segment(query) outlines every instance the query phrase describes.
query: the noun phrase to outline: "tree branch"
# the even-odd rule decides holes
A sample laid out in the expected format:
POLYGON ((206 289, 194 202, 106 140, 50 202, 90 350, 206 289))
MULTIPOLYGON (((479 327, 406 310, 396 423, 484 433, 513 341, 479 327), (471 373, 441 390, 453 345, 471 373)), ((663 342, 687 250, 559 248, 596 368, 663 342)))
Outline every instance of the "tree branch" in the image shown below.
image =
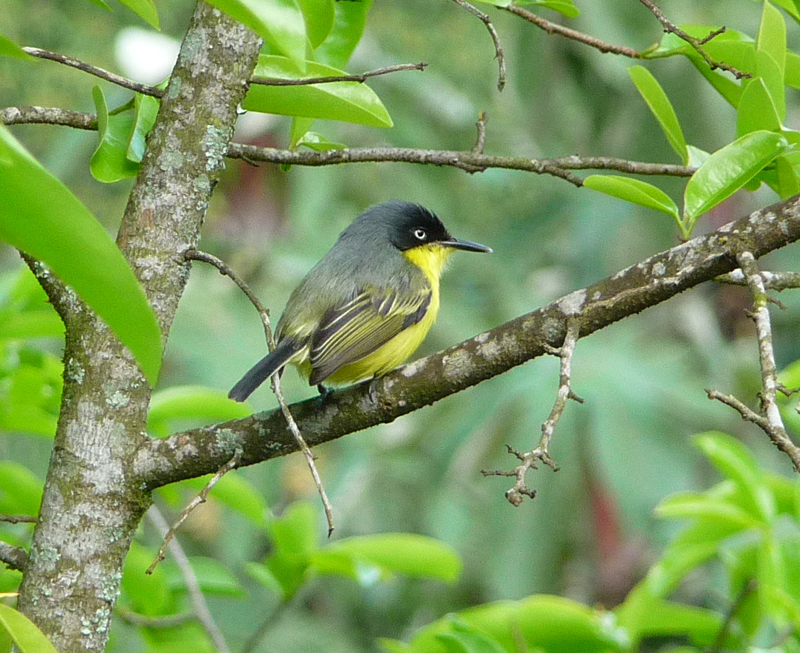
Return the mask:
MULTIPOLYGON (((800 288, 800 272, 782 271, 777 272, 767 271, 761 271, 760 274, 766 290, 774 290, 779 292, 784 290, 800 288)), ((738 269, 719 277, 714 281, 732 285, 745 286, 749 285, 742 271, 738 269)))
POLYGON ((46 124, 70 127, 85 130, 98 130, 97 115, 53 107, 27 106, 9 107, 0 109, 0 123, 7 125, 30 124, 46 124))
MULTIPOLYGON (((736 253, 746 249, 758 257, 800 239, 800 196, 767 208, 659 254, 603 280, 455 346, 405 366, 382 378, 372 394, 368 382, 337 391, 320 406, 316 398, 293 404, 291 412, 311 447, 381 423, 386 423, 495 376, 547 352, 547 346, 558 347, 565 339, 567 319, 577 317, 582 337, 671 298, 681 292, 737 268, 736 253)), ((279 411, 273 411, 181 433, 163 439, 146 441, 140 445, 134 469, 139 479, 149 489, 216 471, 239 446, 243 450, 242 465, 249 465, 297 451, 297 445, 279 411)))
POLYGON ((27 54, 38 58, 50 60, 77 69, 121 87, 146 95, 158 98, 164 97, 164 90, 137 82, 63 54, 58 53, 34 47, 22 47, 27 54))

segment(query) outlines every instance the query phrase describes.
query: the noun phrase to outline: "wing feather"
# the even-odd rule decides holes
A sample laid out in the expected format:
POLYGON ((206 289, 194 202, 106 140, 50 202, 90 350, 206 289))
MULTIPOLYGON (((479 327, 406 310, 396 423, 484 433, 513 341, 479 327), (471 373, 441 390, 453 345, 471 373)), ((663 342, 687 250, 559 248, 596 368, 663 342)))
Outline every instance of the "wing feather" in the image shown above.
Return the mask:
POLYGON ((431 288, 426 286, 401 298, 394 289, 365 288, 349 301, 328 311, 312 337, 309 355, 312 371, 309 381, 312 385, 320 383, 341 368, 367 357, 404 330, 417 323, 425 316, 431 301, 431 288))

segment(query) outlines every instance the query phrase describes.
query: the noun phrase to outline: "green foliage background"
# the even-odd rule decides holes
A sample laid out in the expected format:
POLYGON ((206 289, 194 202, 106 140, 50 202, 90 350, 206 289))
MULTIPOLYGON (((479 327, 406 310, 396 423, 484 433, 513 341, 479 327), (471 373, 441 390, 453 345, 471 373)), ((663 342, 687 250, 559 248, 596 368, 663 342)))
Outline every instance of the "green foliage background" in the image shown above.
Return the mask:
MULTIPOLYGON (((754 329, 743 313, 750 300, 743 289, 704 287, 579 342, 574 365, 574 389, 587 403, 569 405, 550 450, 562 469, 557 475, 545 467, 528 480, 540 496, 515 510, 502 497, 508 480, 482 477, 479 470, 513 466, 504 445, 530 449, 556 395, 557 362, 541 359, 387 426, 350 436, 318 449, 320 468, 335 510, 338 537, 387 532, 421 533, 443 540, 463 557, 463 576, 453 584, 404 577, 387 583, 320 577, 307 584, 275 622, 258 651, 373 651, 376 637, 402 638, 442 614, 489 601, 551 593, 612 607, 646 570, 675 531, 675 523, 655 519, 653 506, 670 492, 708 487, 718 476, 690 444, 689 435, 714 428, 738 434, 767 468, 789 475, 789 463, 731 411, 705 399, 705 386, 751 398, 759 385, 754 329)), ((417 201, 437 212, 456 235, 493 246, 492 257, 456 255, 443 284, 442 314, 418 355, 437 351, 677 244, 675 224, 664 216, 545 176, 496 169, 471 176, 459 170, 396 164, 369 164, 289 170, 231 162, 208 217, 201 245, 243 273, 276 318, 293 287, 359 211, 391 197, 417 201)), ((544 33, 504 12, 493 14, 506 54, 510 81, 499 94, 493 48, 482 24, 450 2, 376 0, 369 16, 366 35, 347 70, 357 72, 392 63, 426 61, 428 71, 402 73, 370 81, 395 122, 389 131, 321 120, 314 128, 330 140, 354 146, 382 145, 467 150, 473 146, 478 111, 488 111, 487 152, 520 156, 605 155, 644 161, 679 163, 625 71, 631 62, 544 33)), ((266 349, 258 316, 239 291, 215 271, 196 264, 170 336, 159 386, 200 385, 227 390, 266 349)), ((231 645, 237 650, 279 600, 246 572, 246 563, 264 558, 271 546, 265 527, 235 510, 236 492, 226 501, 213 499, 187 526, 181 537, 190 553, 219 560, 210 602, 231 645)), ((144 24, 121 6, 110 14, 89 3, 5 0, 2 31, 18 43, 56 50, 117 71, 112 45, 121 28, 144 24)), ((115 233, 132 181, 108 185, 93 181, 88 168, 97 135, 58 127, 14 127, 14 134, 115 233)), ((735 135, 735 111, 717 96, 684 58, 647 63, 668 93, 691 143, 712 152, 735 135)), ((33 104, 93 111, 92 78, 49 62, 0 59, 0 96, 4 106, 33 104)), ((591 3, 570 26, 603 39, 642 50, 662 38, 659 24, 636 2, 591 3)), ((239 471, 276 516, 298 499, 317 500, 302 458, 292 457, 239 471)), ((42 402, 39 435, 8 427, 0 433, 0 462, 20 463, 42 482, 49 455, 48 423, 58 414, 56 396, 42 402)), ((680 24, 718 24, 756 34, 762 4, 728 0, 716 3, 670 2, 663 8, 680 24)), ((58 338, 24 341, 0 335, 0 356, 7 371, 25 361, 44 371, 44 393, 58 393, 58 338)), ((794 293, 780 297, 787 309, 773 312, 779 368, 800 357, 800 302, 794 293)), ((711 229, 775 200, 769 189, 735 197, 701 220, 698 230, 711 229)), ((682 590, 681 599, 714 607, 723 580, 713 566, 682 590)), ((0 246, 0 308, 12 308, 21 267, 14 251, 0 246)), ((194 3, 175 0, 160 7, 163 33, 180 38, 194 3)), ((112 651, 143 650, 137 629, 119 620, 112 634, 112 651)), ((290 119, 275 116, 259 144, 287 145, 290 119)), ((189 486, 160 492, 161 503, 176 511, 194 490, 189 486)), ((798 256, 793 248, 768 257, 763 268, 789 269, 798 256)), ((313 393, 290 372, 284 378, 287 398, 301 399, 313 393)), ((28 526, 3 527, 4 540, 25 542, 28 526)), ((111 107, 126 101, 130 93, 102 84, 111 107)), ((275 407, 271 393, 261 389, 251 404, 257 410, 275 407)), ((683 182, 667 179, 655 182, 678 201, 683 182)), ((146 525, 139 546, 156 547, 160 538, 146 525)), ((798 102, 791 92, 787 123, 797 128, 798 102)), ((19 575, 0 571, 0 590, 13 587, 19 575)), ((42 302, 32 289, 18 302, 42 302)), ((136 606, 128 586, 121 605, 136 606)), ((800 32, 790 23, 790 46, 800 32)))

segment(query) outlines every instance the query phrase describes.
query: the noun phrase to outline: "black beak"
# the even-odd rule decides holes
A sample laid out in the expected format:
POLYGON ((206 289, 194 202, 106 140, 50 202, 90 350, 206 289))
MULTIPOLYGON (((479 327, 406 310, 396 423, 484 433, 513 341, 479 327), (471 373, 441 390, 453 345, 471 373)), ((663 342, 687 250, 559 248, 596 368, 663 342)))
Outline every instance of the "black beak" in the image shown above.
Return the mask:
POLYGON ((444 246, 467 251, 489 253, 493 251, 491 248, 475 242, 457 239, 457 238, 452 237, 448 240, 439 242, 438 244, 444 246))

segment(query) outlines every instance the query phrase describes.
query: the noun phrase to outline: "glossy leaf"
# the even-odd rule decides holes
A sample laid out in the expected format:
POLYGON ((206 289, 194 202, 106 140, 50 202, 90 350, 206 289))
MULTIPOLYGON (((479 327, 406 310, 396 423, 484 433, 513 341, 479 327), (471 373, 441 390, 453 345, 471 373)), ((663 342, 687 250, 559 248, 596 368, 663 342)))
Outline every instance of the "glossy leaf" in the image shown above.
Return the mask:
POLYGON ((211 4, 253 30, 275 49, 290 59, 294 68, 301 72, 305 71, 306 41, 307 37, 304 16, 296 0, 208 0, 211 4))
POLYGON ((170 420, 198 420, 205 423, 230 420, 245 417, 253 413, 247 405, 228 399, 224 391, 203 386, 178 386, 154 393, 150 405, 148 416, 148 430, 160 437, 169 435, 170 420))
POLYGON ((765 522, 771 521, 776 513, 776 507, 772 495, 763 480, 763 474, 748 448, 731 436, 720 432, 708 432, 695 436, 694 443, 720 472, 732 480, 742 489, 750 501, 751 515, 765 522))
POLYGON ((784 78, 785 84, 793 88, 800 88, 800 55, 788 49, 786 53, 784 78))
POLYGON ((0 35, 0 56, 6 56, 19 59, 28 60, 34 60, 34 57, 28 54, 17 44, 3 35, 0 35))
POLYGON ((752 75, 756 75, 756 45, 753 41, 739 40, 721 40, 717 37, 703 46, 709 56, 716 61, 721 61, 731 66, 744 73, 748 73, 752 75))
POLYGON ((56 649, 38 628, 28 618, 9 606, 0 603, 0 624, 10 636, 21 653, 57 653, 56 649))
POLYGON ((765 131, 757 131, 745 135, 713 154, 695 173, 686 186, 684 197, 684 215, 683 220, 689 232, 699 217, 729 197, 757 174, 788 147, 787 139, 781 135, 765 131))
POLYGON ((668 195, 653 185, 633 178, 611 175, 591 175, 584 180, 584 185, 588 188, 668 214, 677 220, 679 216, 678 208, 668 195))
POLYGON ((314 51, 314 58, 319 62, 340 69, 345 68, 362 37, 365 26, 367 14, 372 4, 372 0, 362 0, 358 2, 335 2, 335 19, 333 28, 330 34, 323 44, 314 51))
POLYGON ((35 338, 62 337, 64 333, 64 325, 57 313, 51 307, 21 312, 16 312, 8 310, 0 310, 0 340, 21 340, 35 338))
POLYGON ((737 118, 737 135, 742 136, 748 133, 761 130, 780 132, 781 128, 781 121, 774 102, 762 78, 757 78, 748 83, 742 94, 739 104, 737 118))
POLYGON ((314 122, 313 118, 300 117, 296 116, 292 118, 289 136, 289 149, 296 149, 303 138, 309 131, 314 122))
POLYGON ((145 141, 147 136, 154 126, 160 105, 160 101, 156 98, 136 93, 135 98, 135 107, 133 127, 130 134, 126 151, 126 158, 130 161, 137 163, 141 162, 145 149, 145 141))
POLYGON ((689 159, 686 142, 675 112, 664 90, 649 70, 641 66, 632 66, 627 71, 640 93, 659 123, 670 144, 685 165, 689 159))
POLYGON ((785 56, 787 43, 786 38, 786 25, 782 15, 768 0, 764 0, 761 23, 759 29, 757 41, 757 51, 769 54, 779 67, 781 79, 783 79, 785 56))
POLYGON ((389 533, 347 538, 334 543, 316 552, 312 559, 314 565, 322 574, 332 569, 331 564, 335 564, 337 572, 350 571, 346 575, 357 578, 359 563, 377 566, 381 571, 416 577, 434 578, 446 582, 454 582, 460 576, 461 564, 459 556, 450 546, 434 539, 410 533, 389 533), (344 560, 349 564, 349 569, 340 565, 344 560))
POLYGON ((554 10, 569 18, 574 18, 580 15, 580 11, 575 5, 573 0, 518 0, 514 4, 523 5, 535 5, 554 10))
POLYGON ((119 2, 133 11, 149 24, 156 29, 159 29, 159 17, 153 0, 118 0, 119 2))
POLYGON ((156 550, 143 546, 137 542, 133 542, 124 563, 121 587, 122 591, 121 600, 135 612, 145 615, 162 615, 166 613, 170 602, 169 590, 166 583, 166 578, 163 564, 157 566, 152 574, 145 573, 157 554, 156 550))
POLYGON ((42 167, 4 128, 0 127, 0 238, 44 262, 64 281, 73 287, 78 294, 110 327, 134 355, 148 380, 155 384, 161 362, 161 333, 155 316, 140 285, 115 243, 91 214, 66 187, 42 167))
POLYGON ((332 31, 335 19, 335 4, 334 0, 298 0, 305 19, 306 31, 312 49, 315 49, 325 41, 332 31))
POLYGON ((128 158, 128 145, 134 129, 135 116, 132 112, 123 112, 110 115, 104 95, 99 86, 94 86, 92 93, 98 117, 98 146, 91 159, 90 170, 95 179, 104 183, 113 183, 123 179, 136 176, 140 166, 128 158))
MULTIPOLYGON (((337 120, 378 127, 392 127, 392 120, 376 94, 364 84, 356 82, 337 82, 314 85, 282 86, 269 86, 252 84, 243 104, 244 109, 261 112, 312 118, 337 120)), ((348 73, 314 62, 307 62, 307 75, 298 73, 286 58, 269 55, 261 55, 254 76, 290 79, 300 79, 304 77, 340 76, 348 73)))
POLYGON ((775 105, 780 120, 783 121, 786 115, 784 76, 778 65, 769 53, 760 51, 756 53, 756 69, 757 75, 764 83, 775 105))

